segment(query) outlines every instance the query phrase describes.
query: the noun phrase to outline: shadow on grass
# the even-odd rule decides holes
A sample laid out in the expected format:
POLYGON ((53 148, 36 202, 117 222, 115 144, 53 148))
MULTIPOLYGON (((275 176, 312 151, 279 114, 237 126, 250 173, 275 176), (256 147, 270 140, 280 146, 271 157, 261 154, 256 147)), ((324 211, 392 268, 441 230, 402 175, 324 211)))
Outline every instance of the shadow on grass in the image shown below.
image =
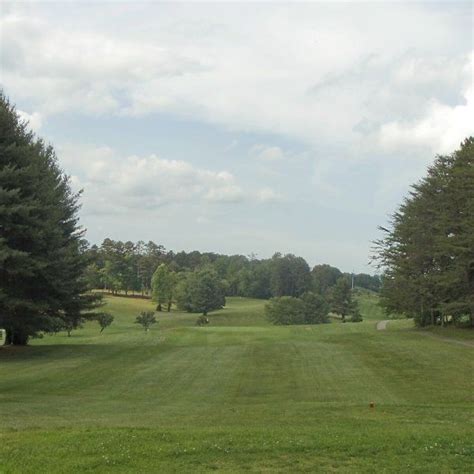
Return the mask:
POLYGON ((48 362, 55 360, 63 360, 70 357, 82 356, 86 355, 103 356, 111 355, 124 349, 120 345, 104 344, 45 344, 41 345, 13 346, 14 345, 5 346, 0 346, 0 363, 4 363, 22 361, 43 358, 47 358, 48 362))

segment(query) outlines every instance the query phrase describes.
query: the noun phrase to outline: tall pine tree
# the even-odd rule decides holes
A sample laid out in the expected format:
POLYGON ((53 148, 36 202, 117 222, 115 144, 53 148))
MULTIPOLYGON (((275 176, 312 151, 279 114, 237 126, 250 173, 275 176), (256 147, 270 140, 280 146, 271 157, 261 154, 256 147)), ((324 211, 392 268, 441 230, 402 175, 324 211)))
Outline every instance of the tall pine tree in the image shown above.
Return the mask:
POLYGON ((442 325, 448 320, 455 320, 467 316, 474 327, 474 138, 470 137, 462 143, 460 149, 448 156, 439 156, 428 170, 427 176, 413 186, 409 196, 392 217, 391 228, 381 228, 385 233, 384 238, 376 242, 377 258, 385 273, 382 295, 385 307, 391 312, 398 312, 414 318, 416 323, 421 326, 438 323, 442 325))
POLYGON ((6 97, 0 92, 0 327, 7 330, 7 343, 25 345, 32 336, 58 328, 58 323, 64 327, 77 327, 92 308, 98 304, 98 297, 87 292, 87 286, 84 272, 89 262, 84 252, 83 232, 79 226, 77 214, 78 208, 78 195, 72 192, 68 179, 59 168, 53 148, 34 136, 28 129, 6 97))

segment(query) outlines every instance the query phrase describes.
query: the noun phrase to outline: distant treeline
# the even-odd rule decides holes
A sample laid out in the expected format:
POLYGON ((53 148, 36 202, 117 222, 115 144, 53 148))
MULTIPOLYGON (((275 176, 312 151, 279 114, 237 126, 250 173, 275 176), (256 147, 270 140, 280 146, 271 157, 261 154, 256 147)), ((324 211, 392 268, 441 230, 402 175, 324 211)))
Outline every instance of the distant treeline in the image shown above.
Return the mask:
POLYGON ((272 297, 287 296, 299 297, 309 290, 322 295, 338 281, 343 276, 351 285, 354 278, 354 286, 378 292, 381 286, 381 277, 362 273, 351 275, 327 264, 317 265, 311 269, 304 259, 291 254, 283 255, 277 252, 270 259, 257 259, 251 256, 235 255, 230 256, 209 252, 202 253, 198 251, 174 253, 151 241, 147 243, 140 241, 136 243, 116 241, 106 238, 100 246, 93 245, 88 248, 87 253, 91 262, 87 270, 87 279, 90 287, 106 290, 113 293, 137 293, 151 296, 152 288, 152 277, 159 265, 165 264, 169 270, 177 273, 194 271, 201 268, 212 267, 221 280, 226 296, 237 296, 267 299, 272 297))

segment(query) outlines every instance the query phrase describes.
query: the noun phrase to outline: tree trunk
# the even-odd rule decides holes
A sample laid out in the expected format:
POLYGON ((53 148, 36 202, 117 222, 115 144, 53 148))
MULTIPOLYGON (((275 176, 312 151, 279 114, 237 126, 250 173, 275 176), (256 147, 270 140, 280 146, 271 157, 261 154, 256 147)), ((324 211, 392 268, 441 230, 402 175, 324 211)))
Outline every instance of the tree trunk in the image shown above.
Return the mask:
POLYGON ((168 302, 167 311, 170 312, 172 303, 171 302, 171 301, 168 302))
POLYGON ((161 312, 162 310, 162 308, 161 303, 158 303, 157 308, 156 307, 157 311, 161 312))
POLYGON ((204 310, 203 313, 204 316, 207 316, 207 310, 204 310))
POLYGON ((29 337, 30 336, 25 333, 19 330, 8 330, 7 328, 6 335, 6 340, 5 344, 8 345, 10 344, 15 345, 19 345, 23 346, 28 344, 29 337))

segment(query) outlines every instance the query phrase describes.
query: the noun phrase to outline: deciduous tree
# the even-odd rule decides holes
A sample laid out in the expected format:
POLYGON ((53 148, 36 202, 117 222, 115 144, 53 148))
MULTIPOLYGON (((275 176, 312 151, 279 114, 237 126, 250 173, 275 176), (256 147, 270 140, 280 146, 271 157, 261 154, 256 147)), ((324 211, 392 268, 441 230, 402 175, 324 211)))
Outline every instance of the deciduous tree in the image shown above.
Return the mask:
POLYGON ((148 332, 150 327, 158 322, 155 316, 153 311, 142 311, 136 318, 135 323, 140 325, 144 328, 145 332, 148 332))

